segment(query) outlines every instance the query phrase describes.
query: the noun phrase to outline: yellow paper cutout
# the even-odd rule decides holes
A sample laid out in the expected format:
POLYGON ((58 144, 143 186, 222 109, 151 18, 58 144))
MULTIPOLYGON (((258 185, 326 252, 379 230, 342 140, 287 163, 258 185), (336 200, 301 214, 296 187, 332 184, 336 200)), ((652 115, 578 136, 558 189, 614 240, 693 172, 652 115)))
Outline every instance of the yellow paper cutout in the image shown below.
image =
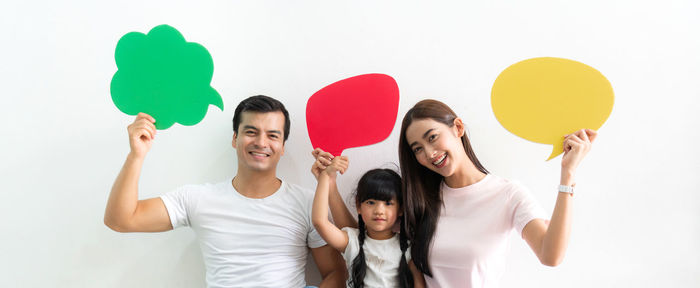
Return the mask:
POLYGON ((539 143, 553 145, 552 153, 547 160, 554 158, 563 152, 564 135, 586 128, 598 130, 610 115, 615 100, 611 84, 600 72, 589 66, 579 62, 561 58, 543 57, 525 60, 512 65, 504 70, 497 78, 494 83, 491 96, 492 108, 497 119, 508 131, 527 140, 539 143))

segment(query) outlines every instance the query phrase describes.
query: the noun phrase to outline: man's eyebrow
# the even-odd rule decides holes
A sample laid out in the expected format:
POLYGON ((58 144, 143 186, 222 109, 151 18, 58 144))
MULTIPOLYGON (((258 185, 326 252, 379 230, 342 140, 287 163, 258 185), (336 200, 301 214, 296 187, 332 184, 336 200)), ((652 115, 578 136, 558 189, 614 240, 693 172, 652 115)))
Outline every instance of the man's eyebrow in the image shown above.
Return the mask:
POLYGON ((246 129, 250 129, 254 130, 259 131, 259 129, 257 127, 249 125, 244 125, 243 127, 244 131, 246 129))

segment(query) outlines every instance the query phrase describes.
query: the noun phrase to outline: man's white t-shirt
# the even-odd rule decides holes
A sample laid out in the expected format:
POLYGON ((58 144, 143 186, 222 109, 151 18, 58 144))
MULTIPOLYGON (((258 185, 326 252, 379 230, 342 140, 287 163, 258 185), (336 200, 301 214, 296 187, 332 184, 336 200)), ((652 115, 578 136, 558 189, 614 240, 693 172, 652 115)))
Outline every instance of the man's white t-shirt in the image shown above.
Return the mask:
POLYGON ((444 206, 441 211, 429 256, 430 267, 434 277, 425 276, 427 287, 498 287, 500 278, 505 268, 506 256, 509 246, 509 236, 514 229, 520 236, 526 224, 537 218, 546 219, 543 211, 524 186, 497 176, 487 174, 482 180, 469 186, 458 188, 450 188, 443 181, 441 188, 444 206))
MULTIPOLYGON (((380 288, 399 287, 398 278, 398 270, 402 255, 400 248, 399 235, 398 233, 391 238, 384 240, 375 240, 366 235, 364 241, 363 249, 365 257, 366 267, 366 274, 364 280, 364 287, 371 288, 380 288)), ((341 254, 345 261, 348 272, 352 275, 352 265, 355 259, 359 254, 360 249, 358 235, 359 237, 359 230, 355 228, 345 227, 341 229, 346 232, 348 236, 348 243, 344 252, 341 254)), ((409 247, 405 253, 407 262, 411 260, 409 247)), ((347 282, 347 287, 351 287, 349 278, 347 282)))
POLYGON ((283 181, 279 189, 274 194, 262 199, 247 198, 236 191, 230 180, 217 184, 191 185, 179 188, 161 197, 165 205, 174 228, 190 226, 196 234, 203 256, 206 269, 207 287, 305 287, 305 269, 308 247, 317 248, 327 244, 317 232, 311 222, 311 208, 314 195, 312 191, 283 181))

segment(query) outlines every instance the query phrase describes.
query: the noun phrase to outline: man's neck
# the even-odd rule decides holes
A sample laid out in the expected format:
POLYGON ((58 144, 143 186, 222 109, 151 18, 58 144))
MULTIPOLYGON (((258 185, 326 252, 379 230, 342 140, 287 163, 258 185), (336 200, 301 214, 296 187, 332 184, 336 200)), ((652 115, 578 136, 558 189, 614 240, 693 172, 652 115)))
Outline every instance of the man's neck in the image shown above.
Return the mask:
POLYGON ((263 199, 273 194, 281 187, 281 180, 276 177, 275 171, 267 172, 263 172, 243 171, 239 170, 239 171, 232 181, 232 185, 238 193, 248 198, 263 199))

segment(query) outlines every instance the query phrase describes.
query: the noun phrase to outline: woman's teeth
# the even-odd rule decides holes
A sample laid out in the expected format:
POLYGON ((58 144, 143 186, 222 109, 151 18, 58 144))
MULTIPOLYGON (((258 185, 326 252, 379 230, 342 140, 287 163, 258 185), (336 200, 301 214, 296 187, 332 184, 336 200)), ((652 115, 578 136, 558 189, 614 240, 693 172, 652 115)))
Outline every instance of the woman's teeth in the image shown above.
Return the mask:
POLYGON ((432 162, 432 164, 438 166, 442 164, 446 158, 447 155, 445 154, 444 153, 441 157, 432 162))

